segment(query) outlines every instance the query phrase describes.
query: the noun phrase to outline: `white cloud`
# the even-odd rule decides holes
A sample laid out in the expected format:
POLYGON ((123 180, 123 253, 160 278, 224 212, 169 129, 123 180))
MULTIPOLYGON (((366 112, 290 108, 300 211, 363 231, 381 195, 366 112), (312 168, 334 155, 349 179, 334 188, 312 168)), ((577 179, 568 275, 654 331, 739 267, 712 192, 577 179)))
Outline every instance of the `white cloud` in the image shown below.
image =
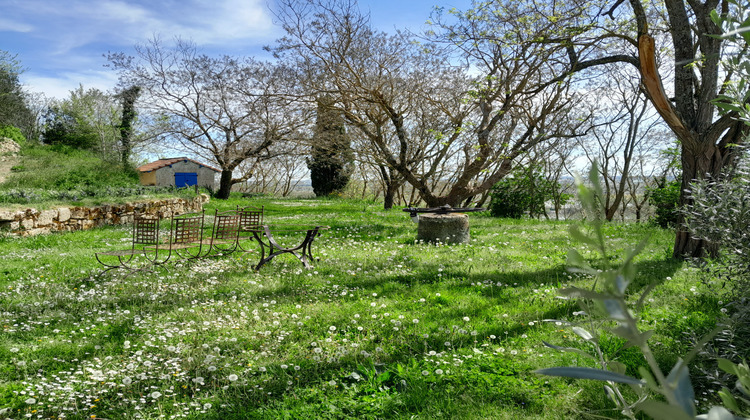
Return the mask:
POLYGON ((218 0, 211 2, 202 0, 170 1, 151 1, 141 4, 133 1, 113 0, 76 0, 61 2, 46 0, 28 0, 17 4, 9 10, 9 18, 0 19, 0 29, 13 24, 13 30, 31 32, 34 28, 32 35, 46 40, 51 50, 58 54, 66 54, 72 50, 92 44, 108 43, 117 46, 129 46, 146 40, 157 33, 165 38, 180 37, 194 41, 197 45, 212 44, 231 44, 253 40, 265 41, 271 39, 275 33, 271 18, 264 3, 260 0, 218 0))
POLYGON ((3 18, 0 18, 0 31, 19 32, 23 33, 30 32, 35 28, 31 25, 3 18))
POLYGON ((87 88, 113 89, 116 82, 114 73, 101 67, 107 62, 101 56, 109 51, 131 53, 134 44, 142 44, 156 36, 168 42, 177 37, 194 42, 202 51, 210 54, 237 51, 259 50, 262 45, 271 42, 280 35, 280 28, 275 28, 264 0, 25 0, 17 1, 0 0, 0 37, 4 31, 12 41, 0 47, 20 56, 30 73, 23 74, 22 78, 31 91, 40 91, 52 97, 68 97, 68 91, 76 88, 80 82, 87 88))
POLYGON ((117 83, 117 75, 110 71, 89 71, 87 72, 70 72, 62 73, 57 76, 49 76, 30 72, 22 74, 21 79, 26 88, 32 92, 44 93, 46 97, 51 98, 63 99, 70 96, 70 91, 77 89, 81 84, 85 89, 94 88, 107 92, 114 89, 117 83))

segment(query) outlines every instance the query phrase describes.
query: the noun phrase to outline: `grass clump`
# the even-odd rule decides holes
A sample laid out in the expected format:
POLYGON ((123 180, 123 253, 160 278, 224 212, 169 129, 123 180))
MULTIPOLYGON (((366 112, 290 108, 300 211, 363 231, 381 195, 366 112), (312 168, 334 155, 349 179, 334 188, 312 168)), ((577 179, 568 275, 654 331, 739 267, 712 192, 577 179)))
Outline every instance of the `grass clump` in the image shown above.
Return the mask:
POLYGON ((138 175, 133 169, 120 167, 116 164, 104 162, 93 152, 60 145, 49 146, 43 145, 30 145, 23 148, 17 168, 0 187, 4 190, 15 189, 64 190, 85 187, 131 187, 138 185, 138 175))
POLYGON ((23 147, 19 163, 11 168, 11 173, 4 183, 0 184, 0 205, 7 207, 31 205, 41 209, 57 205, 98 205, 104 203, 119 203, 143 198, 183 196, 191 197, 196 194, 190 189, 177 190, 173 187, 148 187, 139 185, 137 172, 131 168, 123 168, 120 164, 103 161, 93 152, 62 145, 31 145, 23 147))

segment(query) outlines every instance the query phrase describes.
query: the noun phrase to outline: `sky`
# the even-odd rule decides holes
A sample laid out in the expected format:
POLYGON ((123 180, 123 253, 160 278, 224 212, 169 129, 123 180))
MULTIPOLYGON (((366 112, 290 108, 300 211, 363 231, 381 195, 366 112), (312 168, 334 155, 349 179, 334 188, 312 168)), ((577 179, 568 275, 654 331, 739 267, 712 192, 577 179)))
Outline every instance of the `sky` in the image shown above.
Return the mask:
MULTIPOLYGON (((29 92, 44 93, 47 97, 64 98, 81 84, 86 88, 96 88, 106 91, 114 89, 117 81, 117 74, 104 66, 108 63, 105 56, 108 52, 122 52, 133 55, 133 47, 155 37, 166 41, 177 37, 192 41, 206 54, 267 57, 261 47, 273 44, 282 34, 281 28, 274 24, 271 10, 275 2, 266 0, 0 0, 0 49, 15 55, 25 71, 21 76, 21 81, 29 92)), ((359 0, 359 7, 364 12, 369 12, 374 26, 384 32, 407 28, 419 32, 435 6, 454 7, 463 10, 470 6, 471 0, 359 0)))

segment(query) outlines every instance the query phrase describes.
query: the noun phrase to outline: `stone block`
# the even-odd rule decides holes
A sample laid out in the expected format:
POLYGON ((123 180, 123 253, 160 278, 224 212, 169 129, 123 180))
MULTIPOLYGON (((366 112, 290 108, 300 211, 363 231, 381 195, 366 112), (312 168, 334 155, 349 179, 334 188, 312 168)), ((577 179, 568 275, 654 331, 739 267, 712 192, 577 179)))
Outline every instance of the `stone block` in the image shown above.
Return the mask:
POLYGON ((36 226, 38 227, 49 226, 53 224, 53 222, 58 215, 57 210, 44 210, 39 213, 36 220, 36 226))
POLYGON ((35 228, 28 230, 24 232, 23 233, 24 236, 34 236, 44 234, 49 234, 52 230, 48 227, 38 227, 40 228, 35 228))
POLYGON ((87 210, 89 209, 82 207, 76 207, 72 209, 71 208, 71 213, 70 218, 73 219, 83 219, 87 218, 87 210))
POLYGON ((20 223, 21 227, 25 230, 29 230, 33 228, 34 226, 34 220, 31 218, 25 218, 20 221, 20 223))
POLYGON ((57 209, 58 215, 58 222, 64 222, 68 221, 71 217, 71 212, 69 208, 62 207, 64 208, 59 208, 57 209))
POLYGON ((16 216, 17 212, 13 211, 4 210, 0 210, 0 221, 11 221, 16 219, 16 216))

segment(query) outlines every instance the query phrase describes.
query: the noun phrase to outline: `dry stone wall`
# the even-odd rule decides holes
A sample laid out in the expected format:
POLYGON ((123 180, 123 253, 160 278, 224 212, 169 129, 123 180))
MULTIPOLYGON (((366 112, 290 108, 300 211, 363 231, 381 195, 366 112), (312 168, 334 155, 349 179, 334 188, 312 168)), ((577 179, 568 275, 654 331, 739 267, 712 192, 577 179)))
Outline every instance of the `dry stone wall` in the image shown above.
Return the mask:
POLYGON ((201 211, 204 203, 208 201, 208 196, 201 195, 192 199, 177 198, 92 207, 64 207, 48 210, 38 210, 30 208, 23 210, 6 210, 0 209, 0 232, 23 236, 29 236, 54 232, 83 230, 105 225, 131 224, 135 214, 146 214, 157 215, 161 218, 166 218, 185 213, 201 211))

